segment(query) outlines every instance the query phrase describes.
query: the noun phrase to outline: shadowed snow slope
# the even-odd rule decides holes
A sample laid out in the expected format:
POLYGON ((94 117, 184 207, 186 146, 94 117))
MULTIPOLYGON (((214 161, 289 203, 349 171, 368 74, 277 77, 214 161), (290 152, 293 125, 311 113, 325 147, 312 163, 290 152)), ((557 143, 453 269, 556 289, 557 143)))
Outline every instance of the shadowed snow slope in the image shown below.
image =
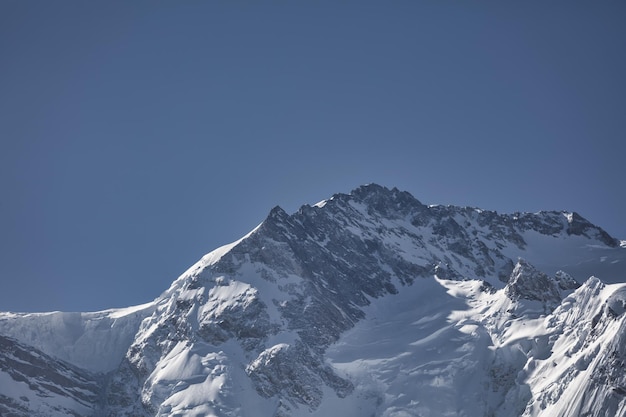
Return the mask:
MULTIPOLYGON (((625 366, 626 246, 574 212, 546 212, 505 215, 479 209, 448 206, 425 206, 408 193, 371 184, 288 214, 276 206, 264 222, 240 240, 209 253, 171 284, 155 302, 131 309, 89 313, 0 314, 0 333, 45 352, 39 356, 100 382, 96 398, 74 406, 76 414, 99 416, 516 416, 624 415, 626 400, 625 366)), ((16 416, 31 415, 36 403, 18 399, 33 395, 32 376, 7 372, 2 375, 3 400, 16 416)), ((46 415, 66 415, 72 403, 64 408, 46 415)))

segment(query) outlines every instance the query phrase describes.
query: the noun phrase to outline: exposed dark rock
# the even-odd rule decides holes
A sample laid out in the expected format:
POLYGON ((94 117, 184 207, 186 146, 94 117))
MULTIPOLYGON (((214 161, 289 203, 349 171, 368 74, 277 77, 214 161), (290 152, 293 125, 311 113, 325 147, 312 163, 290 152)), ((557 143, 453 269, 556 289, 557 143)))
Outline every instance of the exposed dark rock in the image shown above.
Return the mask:
POLYGON ((30 401, 28 397, 11 398, 0 394, 0 415, 17 417, 46 416, 58 411, 78 417, 92 415, 95 410, 98 398, 101 392, 101 384, 97 377, 53 358, 29 346, 24 345, 12 339, 0 335, 0 371, 7 373, 14 381, 26 384, 32 394, 36 396, 38 401, 30 401), (59 409, 58 402, 53 399, 61 397, 68 408, 59 409))
POLYGON ((544 273, 538 270, 533 265, 520 258, 512 273, 505 290, 506 295, 513 300, 522 299, 538 301, 550 306, 556 306, 560 302, 562 297, 557 284, 555 280, 551 279, 544 273))

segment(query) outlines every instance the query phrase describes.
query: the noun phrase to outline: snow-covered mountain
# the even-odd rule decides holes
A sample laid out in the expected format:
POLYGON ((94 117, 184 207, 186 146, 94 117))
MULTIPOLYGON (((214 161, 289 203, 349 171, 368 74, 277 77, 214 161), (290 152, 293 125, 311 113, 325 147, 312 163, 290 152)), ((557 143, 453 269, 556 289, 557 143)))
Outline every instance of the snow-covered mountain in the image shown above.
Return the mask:
POLYGON ((240 240, 209 253, 172 283, 171 287, 152 303, 132 308, 92 313, 0 314, 0 416, 6 416, 426 416, 626 416, 626 246, 576 213, 552 212, 501 214, 491 211, 450 206, 425 206, 408 193, 371 184, 288 214, 276 206, 262 224, 240 240))

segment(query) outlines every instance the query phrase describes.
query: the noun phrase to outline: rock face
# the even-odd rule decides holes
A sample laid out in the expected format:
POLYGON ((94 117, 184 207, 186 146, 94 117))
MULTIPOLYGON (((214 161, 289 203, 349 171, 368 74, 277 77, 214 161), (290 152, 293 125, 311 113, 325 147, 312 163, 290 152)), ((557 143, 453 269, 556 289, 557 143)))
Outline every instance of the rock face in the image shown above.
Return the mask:
POLYGON ((559 305, 563 297, 562 291, 566 291, 574 289, 578 287, 578 283, 565 273, 561 271, 553 278, 538 270, 532 265, 523 259, 519 259, 513 271, 505 288, 505 294, 513 300, 524 300, 537 301, 542 303, 545 312, 551 311, 559 305))
MULTIPOLYGON (((591 291, 591 284, 580 285, 572 276, 582 281, 578 262, 603 274, 605 264, 618 269, 626 251, 616 240, 575 213, 560 212, 520 213, 508 215, 472 208, 424 205, 408 193, 371 184, 313 205, 306 205, 291 216, 276 206, 261 225, 239 241, 209 253, 180 277, 154 303, 127 311, 76 317, 74 338, 84 344, 80 355, 65 352, 51 335, 47 360, 60 367, 59 358, 81 367, 87 361, 92 330, 96 319, 118 342, 109 350, 126 354, 107 358, 118 365, 104 367, 96 377, 73 367, 72 381, 84 383, 84 397, 68 397, 67 407, 46 415, 141 416, 273 416, 330 415, 341 409, 343 415, 444 415, 465 410, 463 415, 540 415, 564 394, 527 381, 541 380, 534 371, 553 358, 554 347, 562 340, 585 345, 584 337, 596 336, 595 350, 579 349, 581 362, 558 376, 545 369, 559 387, 582 371, 577 367, 601 353, 603 366, 598 361, 595 383, 581 384, 576 393, 584 396, 579 409, 624 411, 624 403, 619 396, 624 384, 614 369, 622 369, 624 304, 619 283, 591 291), (591 326, 588 334, 577 333, 580 329, 568 325, 573 309, 580 321, 591 326), (605 305, 592 317, 579 304, 585 296, 589 305, 605 305), (387 334, 379 339, 370 337, 376 332, 362 328, 387 334), (99 388, 87 388, 99 377, 99 388), (513 338, 512 330, 527 327, 513 338), (350 346, 368 346, 362 352, 350 346), (462 378, 473 383, 458 386, 462 378), (426 360, 437 350, 440 356, 426 360), (426 396, 437 385, 439 391, 426 396)), ((28 328, 48 319, 0 312, 0 332, 46 350, 46 339, 10 333, 11 329, 28 328)), ((15 413, 35 410, 19 395, 36 391, 29 385, 21 385, 18 374, 7 372, 0 384, 12 387, 2 401, 15 413)), ((615 282, 626 279, 625 274, 607 277, 615 282)))
POLYGON ((79 370, 55 359, 29 346, 23 345, 11 338, 0 336, 0 395, 0 415, 16 417, 50 416, 55 415, 89 416, 94 415, 98 402, 101 383, 97 378, 87 372, 79 370))

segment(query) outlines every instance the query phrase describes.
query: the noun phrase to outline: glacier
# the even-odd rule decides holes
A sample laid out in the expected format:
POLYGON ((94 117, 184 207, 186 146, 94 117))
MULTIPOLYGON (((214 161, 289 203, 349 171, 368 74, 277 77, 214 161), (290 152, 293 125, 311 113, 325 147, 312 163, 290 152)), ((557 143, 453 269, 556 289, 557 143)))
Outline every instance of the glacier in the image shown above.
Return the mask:
POLYGON ((326 416, 330 415, 391 417, 422 416, 626 416, 626 245, 575 212, 502 213, 470 207, 424 205, 407 192, 370 184, 312 205, 305 205, 292 215, 276 206, 259 226, 237 241, 208 253, 179 277, 155 301, 140 306, 89 313, 0 313, 0 416, 326 416))

